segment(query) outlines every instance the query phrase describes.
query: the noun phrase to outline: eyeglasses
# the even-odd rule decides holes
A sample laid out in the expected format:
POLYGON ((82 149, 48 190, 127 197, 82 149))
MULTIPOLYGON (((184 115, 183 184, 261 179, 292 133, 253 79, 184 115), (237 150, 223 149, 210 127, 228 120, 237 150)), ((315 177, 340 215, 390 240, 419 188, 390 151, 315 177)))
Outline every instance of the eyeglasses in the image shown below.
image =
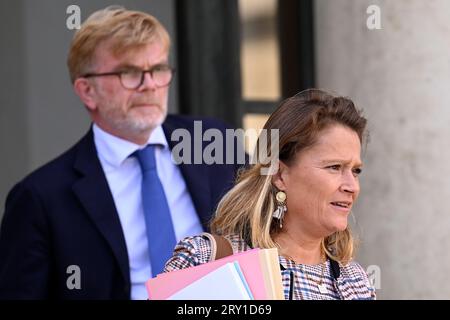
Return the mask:
POLYGON ((129 69, 120 71, 104 73, 89 73, 81 76, 85 78, 105 76, 119 76, 122 86, 127 89, 134 90, 138 89, 144 82, 145 73, 149 73, 157 88, 165 87, 169 85, 172 80, 175 69, 168 65, 162 64, 161 65, 157 65, 148 70, 133 69, 129 69))

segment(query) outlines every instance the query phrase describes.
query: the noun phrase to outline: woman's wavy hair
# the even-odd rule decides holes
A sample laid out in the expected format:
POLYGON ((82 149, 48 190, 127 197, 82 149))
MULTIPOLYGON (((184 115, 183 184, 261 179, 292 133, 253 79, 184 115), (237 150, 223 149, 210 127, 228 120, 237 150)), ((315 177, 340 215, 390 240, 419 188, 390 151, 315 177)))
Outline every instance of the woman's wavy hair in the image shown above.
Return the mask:
MULTIPOLYGON (((345 126, 356 132, 362 145, 367 139, 366 128, 367 120, 363 117, 352 101, 346 97, 336 96, 319 89, 307 89, 282 102, 266 123, 264 128, 268 134, 269 139, 262 139, 260 134, 255 152, 261 147, 269 151, 269 157, 276 157, 288 166, 292 164, 298 154, 315 143, 320 133, 328 126, 338 124, 345 126), (271 152, 271 129, 278 129, 279 142, 278 147, 279 153, 271 152), (263 140, 264 146, 259 145, 263 140)), ((262 175, 260 171, 270 165, 259 159, 254 164, 239 173, 236 184, 221 200, 211 223, 211 232, 223 235, 238 234, 253 247, 264 248, 279 247, 274 241, 273 236, 280 231, 278 221, 272 218, 272 214, 276 207, 275 195, 278 190, 272 183, 272 175, 262 175)), ((342 231, 338 231, 322 240, 322 249, 328 257, 345 265, 352 260, 355 248, 355 240, 349 227, 342 231)))

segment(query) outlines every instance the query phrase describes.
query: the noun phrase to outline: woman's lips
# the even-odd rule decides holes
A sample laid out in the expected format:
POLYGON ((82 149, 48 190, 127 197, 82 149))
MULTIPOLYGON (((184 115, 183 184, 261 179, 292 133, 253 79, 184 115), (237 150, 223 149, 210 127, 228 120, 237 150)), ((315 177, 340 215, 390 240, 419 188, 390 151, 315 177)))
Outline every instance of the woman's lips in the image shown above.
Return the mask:
POLYGON ((345 201, 334 201, 330 203, 330 204, 334 209, 345 212, 349 212, 351 210, 352 204, 351 202, 345 201))

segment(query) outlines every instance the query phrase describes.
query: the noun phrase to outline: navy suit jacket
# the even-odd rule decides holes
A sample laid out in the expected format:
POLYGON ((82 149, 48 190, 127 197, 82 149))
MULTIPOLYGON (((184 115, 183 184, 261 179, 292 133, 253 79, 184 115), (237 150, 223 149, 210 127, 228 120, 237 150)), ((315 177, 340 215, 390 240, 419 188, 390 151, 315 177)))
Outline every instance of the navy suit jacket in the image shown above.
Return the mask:
MULTIPOLYGON (((76 145, 59 157, 32 173, 13 188, 7 198, 4 217, 0 231, 0 299, 130 299, 130 276, 127 249, 118 214, 104 173, 98 158, 91 129, 76 145), (67 283, 74 273, 68 267, 73 265, 78 266, 80 271, 81 288, 69 290, 67 283)), ((236 172, 240 166, 236 162, 232 165, 220 164, 181 164, 179 167, 184 178, 200 220, 206 229, 208 222, 219 200, 233 184, 236 172)), ((169 115, 164 123, 163 128, 171 149, 178 142, 172 142, 170 138, 173 131, 178 128, 183 128, 194 134, 194 120, 202 120, 203 131, 213 127, 224 133, 226 126, 221 122, 210 119, 199 119, 169 115)), ((203 143, 203 148, 210 143, 203 143)))

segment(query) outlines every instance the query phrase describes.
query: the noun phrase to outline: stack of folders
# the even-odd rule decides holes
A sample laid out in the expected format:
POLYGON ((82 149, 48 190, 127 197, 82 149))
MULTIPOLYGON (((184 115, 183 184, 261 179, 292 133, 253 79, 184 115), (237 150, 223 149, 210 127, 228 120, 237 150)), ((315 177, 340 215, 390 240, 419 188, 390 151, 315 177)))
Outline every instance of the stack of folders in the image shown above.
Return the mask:
POLYGON ((161 274, 147 281, 146 286, 150 300, 283 300, 284 296, 277 248, 271 249, 254 249, 229 256, 212 262, 189 268, 161 274))

